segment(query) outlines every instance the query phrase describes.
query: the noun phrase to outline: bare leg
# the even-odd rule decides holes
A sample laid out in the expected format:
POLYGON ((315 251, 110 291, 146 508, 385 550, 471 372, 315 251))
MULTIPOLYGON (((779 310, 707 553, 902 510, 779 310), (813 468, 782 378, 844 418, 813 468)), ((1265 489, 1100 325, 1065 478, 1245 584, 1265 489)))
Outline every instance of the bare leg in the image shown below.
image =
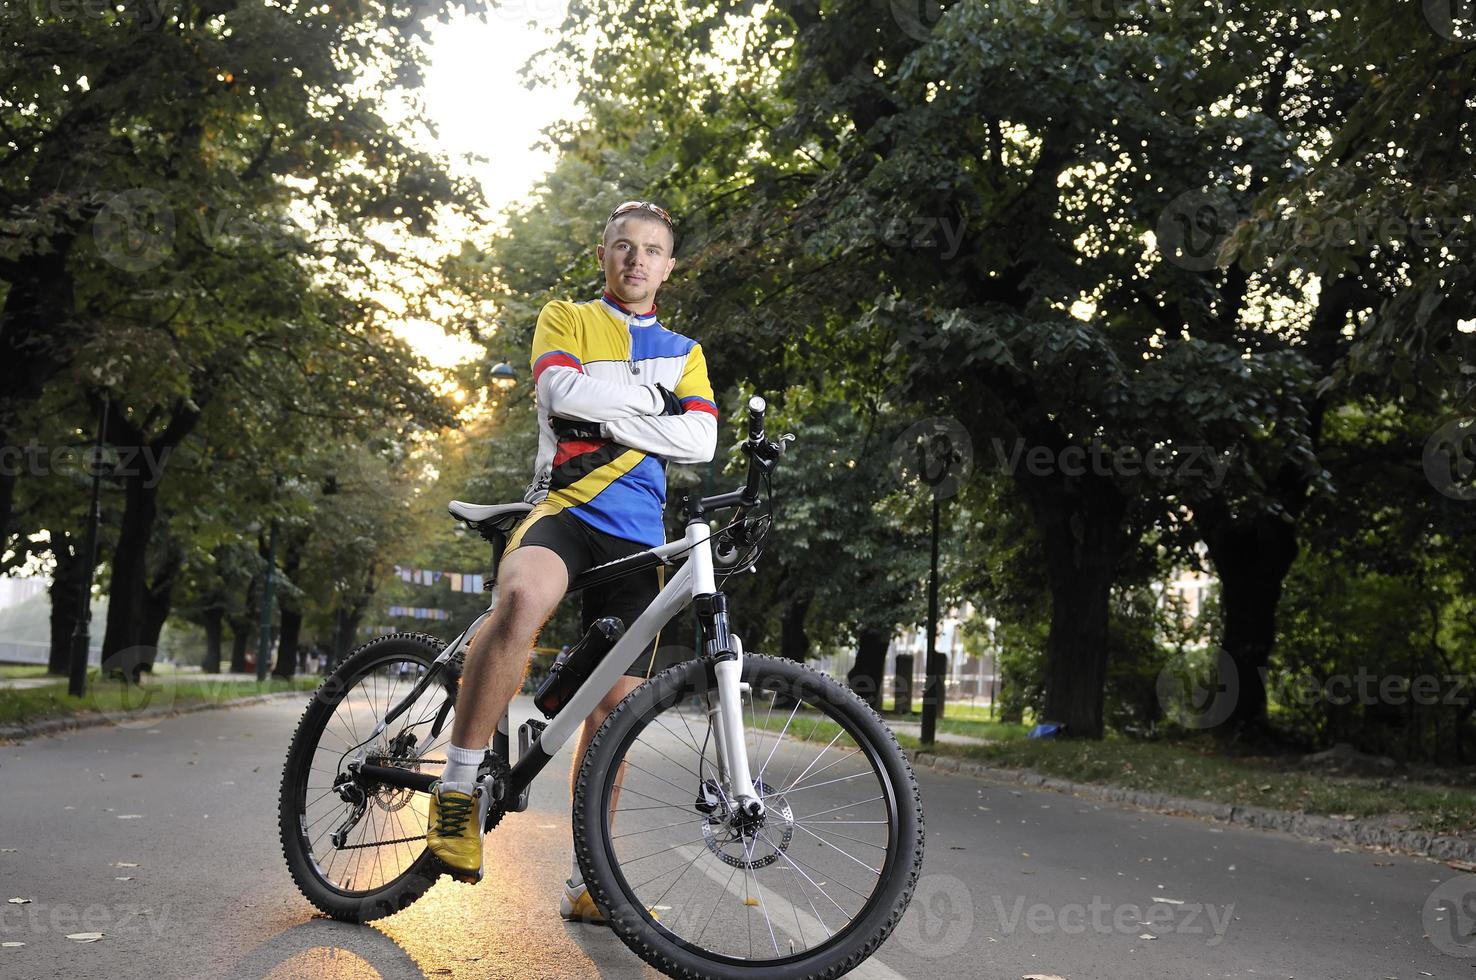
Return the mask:
POLYGON ((452 728, 452 744, 465 748, 485 748, 514 695, 521 687, 533 641, 565 593, 568 583, 566 566, 556 553, 547 548, 530 545, 514 549, 505 556, 499 574, 497 601, 490 616, 484 621, 469 645, 452 728))
MULTIPOLYGON (((642 678, 622 676, 583 723, 576 745, 570 779, 570 795, 573 800, 578 773, 593 737, 608 715, 627 695, 643 682, 642 678)), ((616 807, 625 768, 623 762, 616 776, 611 799, 611 810, 616 807)))

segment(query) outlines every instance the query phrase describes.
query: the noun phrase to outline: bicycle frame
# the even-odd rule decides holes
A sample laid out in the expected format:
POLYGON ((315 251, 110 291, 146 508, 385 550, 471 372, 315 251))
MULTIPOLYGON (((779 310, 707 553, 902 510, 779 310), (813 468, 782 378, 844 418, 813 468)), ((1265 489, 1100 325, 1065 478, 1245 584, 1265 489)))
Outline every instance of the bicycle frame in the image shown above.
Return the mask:
MULTIPOLYGON (((686 553, 687 560, 558 713, 551 720, 515 765, 508 756, 508 713, 499 721, 495 744, 511 767, 498 804, 509 810, 508 802, 523 799, 526 789, 660 631, 690 602, 723 596, 716 590, 710 527, 699 515, 688 520, 683 538, 590 570, 571 583, 570 591, 657 564, 671 564, 674 557, 686 553)), ((704 648, 714 656, 718 703, 714 713, 720 776, 740 809, 751 817, 762 814, 764 807, 751 779, 742 716, 741 697, 742 641, 726 632, 725 602, 718 602, 724 620, 715 632, 704 623, 704 648)), ((490 613, 490 608, 448 646, 414 690, 382 719, 364 744, 370 744, 421 694, 437 672, 469 643, 469 639, 490 613)), ((367 749, 362 748, 349 770, 378 783, 428 792, 435 777, 399 768, 367 764, 367 749)))

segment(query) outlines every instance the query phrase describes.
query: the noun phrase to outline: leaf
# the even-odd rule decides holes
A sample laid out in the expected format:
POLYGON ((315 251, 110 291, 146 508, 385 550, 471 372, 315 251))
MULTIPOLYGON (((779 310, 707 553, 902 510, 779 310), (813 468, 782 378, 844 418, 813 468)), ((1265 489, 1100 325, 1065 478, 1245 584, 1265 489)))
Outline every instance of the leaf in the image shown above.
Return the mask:
POLYGON ((67 934, 66 938, 82 943, 86 943, 95 942, 105 938, 105 934, 98 932, 80 932, 80 933, 67 934))

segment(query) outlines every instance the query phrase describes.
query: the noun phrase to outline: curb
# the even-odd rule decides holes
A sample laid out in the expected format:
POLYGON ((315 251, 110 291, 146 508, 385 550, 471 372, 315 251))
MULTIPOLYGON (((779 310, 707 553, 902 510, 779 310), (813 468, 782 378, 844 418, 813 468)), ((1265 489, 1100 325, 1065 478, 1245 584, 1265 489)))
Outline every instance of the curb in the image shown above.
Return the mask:
POLYGON ((1167 814, 1189 815, 1261 830, 1278 831, 1322 841, 1336 841, 1358 846, 1396 850, 1445 861, 1476 862, 1476 840, 1392 828, 1370 819, 1345 820, 1259 807, 1208 802, 1102 784, 1078 783, 1025 770, 1000 767, 947 756, 910 750, 904 751, 913 766, 926 766, 937 771, 1023 785, 1087 798, 1128 805, 1167 814))
POLYGON ((43 719, 27 725, 0 727, 0 742, 21 742, 34 738, 72 730, 118 724, 124 721, 133 722, 140 720, 161 719, 204 710, 212 710, 281 700, 291 697, 311 698, 313 694, 309 689, 251 696, 219 702, 206 702, 175 707, 147 710, 121 717, 116 713, 103 713, 43 719))

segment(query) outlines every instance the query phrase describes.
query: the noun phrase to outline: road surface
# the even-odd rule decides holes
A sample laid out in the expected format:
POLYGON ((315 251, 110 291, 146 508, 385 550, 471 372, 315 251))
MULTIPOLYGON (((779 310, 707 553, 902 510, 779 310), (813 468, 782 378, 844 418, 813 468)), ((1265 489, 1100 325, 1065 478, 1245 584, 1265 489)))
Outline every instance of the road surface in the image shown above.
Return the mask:
MULTIPOLYGON (((657 977, 603 927, 565 924, 555 914, 569 855, 568 748, 536 784, 529 811, 508 816, 486 842, 489 877, 474 887, 442 879, 417 905, 370 926, 350 926, 317 917, 287 876, 276 834, 277 789, 284 753, 301 705, 278 701, 0 746, 0 899, 29 899, 25 904, 0 903, 0 977, 49 978, 467 978, 657 977), (95 942, 67 938, 102 932, 95 942)), ((1225 978, 1310 980, 1476 978, 1468 919, 1450 923, 1425 913, 1441 895, 1476 900, 1464 877, 1437 862, 1342 848, 1186 818, 1169 817, 925 770, 920 773, 928 826, 926 870, 909 915, 875 958, 851 975, 863 979, 1056 977, 1086 980, 1225 978)))

